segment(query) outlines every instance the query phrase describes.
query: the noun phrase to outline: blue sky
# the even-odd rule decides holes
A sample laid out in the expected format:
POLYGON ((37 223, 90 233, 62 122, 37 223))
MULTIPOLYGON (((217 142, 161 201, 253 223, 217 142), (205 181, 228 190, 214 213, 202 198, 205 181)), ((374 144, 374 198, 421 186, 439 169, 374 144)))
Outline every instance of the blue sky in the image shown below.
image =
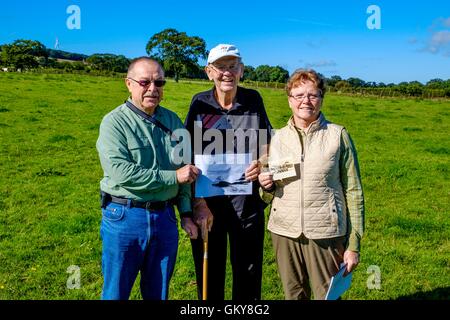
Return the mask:
POLYGON ((170 27, 205 39, 208 50, 220 43, 234 43, 241 51, 245 64, 255 66, 263 64, 279 65, 291 72, 300 67, 311 67, 327 76, 338 75, 344 78, 353 77, 385 83, 417 80, 423 82, 435 78, 450 79, 450 0, 410 1, 403 0, 291 1, 174 1, 170 0, 148 1, 102 1, 75 0, 25 1, 3 1, 0 5, 0 44, 9 43, 17 39, 31 39, 40 41, 49 48, 53 48, 57 37, 60 50, 87 54, 100 53, 122 54, 130 58, 145 55, 146 42, 154 34, 170 27), (70 15, 66 11, 70 5, 78 5, 81 11, 81 30, 69 30, 65 24, 70 15), (371 16, 366 11, 370 5, 377 5, 381 11, 381 30, 369 30, 365 22, 371 16))

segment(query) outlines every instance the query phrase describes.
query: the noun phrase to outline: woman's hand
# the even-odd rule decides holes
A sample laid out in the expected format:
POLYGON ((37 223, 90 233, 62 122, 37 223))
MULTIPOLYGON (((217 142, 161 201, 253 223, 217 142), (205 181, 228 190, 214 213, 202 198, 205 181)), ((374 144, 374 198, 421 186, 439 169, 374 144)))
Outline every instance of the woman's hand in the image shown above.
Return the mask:
POLYGON ((346 250, 343 257, 344 262, 347 266, 346 274, 350 273, 351 272, 356 268, 359 263, 359 253, 354 251, 346 250))

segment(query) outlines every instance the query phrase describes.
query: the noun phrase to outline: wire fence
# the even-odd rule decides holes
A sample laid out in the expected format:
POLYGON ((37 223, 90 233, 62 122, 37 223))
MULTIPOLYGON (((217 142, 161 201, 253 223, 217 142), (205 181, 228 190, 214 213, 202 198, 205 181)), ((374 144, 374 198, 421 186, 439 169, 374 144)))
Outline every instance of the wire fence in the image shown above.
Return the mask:
MULTIPOLYGON (((383 87, 361 88, 345 87, 347 88, 338 88, 327 86, 327 92, 339 95, 357 96, 384 97, 391 98, 395 97, 410 98, 437 99, 450 99, 450 89, 445 90, 443 89, 435 89, 423 88, 419 91, 411 92, 405 92, 403 88, 395 87, 383 87)), ((284 90, 286 85, 286 83, 249 81, 245 80, 240 83, 242 86, 256 89, 265 88, 284 90)), ((210 80, 194 79, 182 79, 179 81, 186 83, 208 83, 210 80)))
MULTIPOLYGON (((433 89, 425 87, 415 88, 411 89, 407 87, 401 87, 395 86, 393 87, 365 87, 361 88, 347 87, 341 88, 327 87, 327 92, 339 95, 358 96, 366 96, 384 98, 391 98, 395 97, 408 98, 437 99, 450 99, 450 89, 433 89)), ((119 78, 124 78, 127 74, 110 71, 94 70, 87 71, 85 70, 70 70, 46 68, 47 69, 40 68, 38 69, 28 70, 21 73, 55 74, 73 74, 119 78)), ((263 88, 267 89, 284 90, 286 83, 253 81, 247 80, 243 80, 240 84, 245 87, 257 89, 263 88)), ((210 83, 210 81, 206 79, 189 79, 183 78, 178 81, 184 83, 196 83, 203 84, 210 83)), ((169 81, 174 82, 176 81, 172 78, 168 78, 169 81)))

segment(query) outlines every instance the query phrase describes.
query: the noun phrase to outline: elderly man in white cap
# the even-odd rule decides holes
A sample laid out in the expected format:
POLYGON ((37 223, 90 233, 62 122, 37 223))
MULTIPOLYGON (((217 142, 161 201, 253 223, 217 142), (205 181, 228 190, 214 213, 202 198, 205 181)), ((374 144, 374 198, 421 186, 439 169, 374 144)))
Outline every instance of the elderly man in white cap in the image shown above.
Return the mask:
MULTIPOLYGON (((258 178, 260 166, 257 160, 263 153, 270 137, 271 125, 266 113, 262 98, 257 91, 237 86, 243 74, 244 68, 238 47, 228 44, 219 44, 210 51, 205 69, 208 78, 214 82, 214 87, 210 90, 196 94, 192 100, 185 124, 191 135, 194 148, 194 155, 211 153, 210 140, 202 138, 207 130, 214 130, 217 140, 217 132, 221 132, 221 143, 214 141, 218 146, 223 146, 223 150, 214 150, 214 154, 233 154, 244 153, 251 154, 253 161, 242 174, 251 185, 251 194, 224 195, 201 198, 195 198, 193 204, 194 220, 200 227, 203 220, 206 220, 210 231, 208 237, 209 246, 208 255, 207 300, 224 300, 224 294, 228 237, 230 244, 230 257, 233 275, 232 300, 259 300, 261 296, 261 288, 264 230, 264 213, 265 203, 260 199, 258 178), (241 140, 236 138, 236 132, 251 138, 241 140), (203 133, 199 137, 198 132, 203 133)), ((196 272, 199 299, 202 299, 202 272, 203 248, 201 236, 197 239, 191 240, 196 272)))

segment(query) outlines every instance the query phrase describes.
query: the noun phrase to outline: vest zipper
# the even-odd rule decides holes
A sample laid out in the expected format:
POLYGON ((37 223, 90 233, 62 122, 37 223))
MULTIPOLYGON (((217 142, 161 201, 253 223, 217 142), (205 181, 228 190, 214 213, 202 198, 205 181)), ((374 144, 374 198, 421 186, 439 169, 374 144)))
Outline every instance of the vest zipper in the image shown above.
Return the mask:
POLYGON ((302 149, 300 167, 300 179, 301 187, 300 185, 301 191, 300 197, 301 201, 300 211, 301 213, 301 233, 303 234, 305 230, 304 229, 304 158, 305 154, 306 138, 306 134, 305 137, 305 141, 303 141, 303 136, 302 132, 299 136, 302 149))

